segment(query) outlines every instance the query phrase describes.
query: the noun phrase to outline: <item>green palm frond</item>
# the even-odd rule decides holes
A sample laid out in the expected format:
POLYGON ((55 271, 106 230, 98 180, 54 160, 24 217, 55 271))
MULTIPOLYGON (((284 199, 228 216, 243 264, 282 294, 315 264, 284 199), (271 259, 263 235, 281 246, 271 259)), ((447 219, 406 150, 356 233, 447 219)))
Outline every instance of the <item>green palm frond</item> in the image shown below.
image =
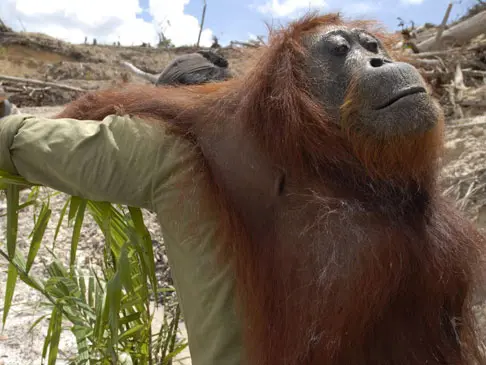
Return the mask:
POLYGON ((17 283, 19 279, 43 295, 51 309, 50 315, 42 315, 32 324, 31 329, 38 325, 43 319, 49 318, 49 326, 42 353, 43 359, 47 359, 47 365, 55 364, 59 353, 59 345, 65 323, 75 337, 77 345, 77 353, 71 364, 171 364, 173 358, 188 345, 183 341, 177 340, 178 324, 180 320, 180 311, 177 303, 167 304, 163 322, 158 333, 152 334, 153 315, 150 308, 151 298, 157 298, 157 294, 164 291, 173 291, 173 287, 158 288, 155 270, 155 262, 151 236, 145 225, 141 209, 88 200, 75 196, 68 197, 60 213, 50 251, 54 259, 47 267, 47 278, 39 278, 32 274, 32 269, 41 245, 46 243, 45 231, 53 216, 48 198, 41 202, 38 185, 31 184, 22 178, 0 171, 0 189, 5 190, 7 198, 7 231, 5 249, 0 249, 0 255, 9 262, 4 302, 3 325, 5 327, 17 283), (78 249, 86 213, 97 223, 105 238, 101 270, 79 270, 76 262, 78 249), (33 217, 35 224, 29 236, 30 243, 27 258, 17 249, 18 217, 20 212, 31 206, 35 207, 33 217), (72 226, 69 261, 66 265, 54 255, 54 249, 60 228, 67 215, 67 222, 72 226), (20 189, 32 189, 24 203, 20 204, 20 189))

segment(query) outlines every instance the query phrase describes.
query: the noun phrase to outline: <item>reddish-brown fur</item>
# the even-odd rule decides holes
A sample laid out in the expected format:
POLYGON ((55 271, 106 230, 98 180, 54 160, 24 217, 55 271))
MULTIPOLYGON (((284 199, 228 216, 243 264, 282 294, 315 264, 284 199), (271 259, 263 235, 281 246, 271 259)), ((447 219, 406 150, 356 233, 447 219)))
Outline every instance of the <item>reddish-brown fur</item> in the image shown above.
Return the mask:
POLYGON ((311 16, 272 36, 269 48, 245 77, 217 84, 175 88, 171 87, 133 86, 89 94, 70 104, 58 117, 99 120, 112 113, 130 114, 165 123, 169 122, 175 131, 197 142, 193 127, 216 128, 224 123, 242 123, 246 131, 251 131, 271 160, 291 171, 319 176, 335 194, 316 200, 321 216, 305 224, 321 230, 327 244, 305 246, 282 244, 273 231, 263 236, 246 228, 241 222, 239 208, 229 204, 224 189, 208 174, 208 194, 214 194, 217 209, 221 209, 221 229, 226 238, 221 257, 234 262, 237 275, 237 285, 244 321, 246 354, 250 365, 453 365, 486 364, 471 307, 472 290, 481 276, 484 247, 483 237, 445 201, 437 189, 437 162, 442 145, 442 119, 436 128, 418 137, 397 137, 393 141, 352 132, 353 115, 359 106, 359 98, 351 87, 343 109, 345 133, 327 120, 318 103, 306 90, 308 81, 304 64, 306 55, 300 36, 331 24, 344 24, 336 14, 321 17, 311 16))

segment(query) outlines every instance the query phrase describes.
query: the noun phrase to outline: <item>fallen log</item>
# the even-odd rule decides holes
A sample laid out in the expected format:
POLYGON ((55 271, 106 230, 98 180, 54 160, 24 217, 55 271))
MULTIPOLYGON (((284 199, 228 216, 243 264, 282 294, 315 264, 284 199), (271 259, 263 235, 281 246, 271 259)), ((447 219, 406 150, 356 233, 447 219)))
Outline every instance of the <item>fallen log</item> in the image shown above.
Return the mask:
POLYGON ((0 75, 0 80, 2 80, 14 82, 26 83, 44 86, 48 86, 56 88, 79 92, 87 92, 88 90, 75 87, 67 85, 50 82, 43 81, 39 80, 23 78, 4 75, 0 75))
POLYGON ((436 59, 428 59, 412 58, 414 59, 410 59, 409 62, 410 63, 417 67, 421 67, 425 68, 430 67, 437 67, 441 65, 441 64, 440 60, 436 59))
MULTIPOLYGON (((486 32, 486 11, 483 11, 453 26, 442 33, 442 36, 439 41, 443 43, 453 43, 455 47, 465 44, 473 38, 486 32)), ((420 52, 433 51, 437 45, 437 37, 433 36, 416 45, 420 52)))
POLYGON ((444 56, 457 53, 462 53, 480 51, 486 48, 486 42, 484 42, 479 44, 465 48, 463 47, 458 47, 444 50, 436 51, 424 52, 409 54, 406 56, 413 58, 426 58, 431 57, 444 56))

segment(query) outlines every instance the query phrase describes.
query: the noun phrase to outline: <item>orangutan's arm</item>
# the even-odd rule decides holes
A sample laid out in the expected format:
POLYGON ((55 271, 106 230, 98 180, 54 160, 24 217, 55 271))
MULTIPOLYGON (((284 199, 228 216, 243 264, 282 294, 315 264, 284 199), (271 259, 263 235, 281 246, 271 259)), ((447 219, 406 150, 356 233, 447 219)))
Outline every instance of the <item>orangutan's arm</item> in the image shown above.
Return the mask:
POLYGON ((0 169, 22 176, 31 182, 44 185, 69 194, 95 200, 135 206, 150 209, 154 207, 155 194, 163 194, 164 187, 182 165, 179 155, 184 146, 184 141, 168 133, 159 125, 155 126, 130 117, 110 116, 101 121, 80 121, 72 119, 52 119, 23 115, 13 115, 0 119, 0 169))

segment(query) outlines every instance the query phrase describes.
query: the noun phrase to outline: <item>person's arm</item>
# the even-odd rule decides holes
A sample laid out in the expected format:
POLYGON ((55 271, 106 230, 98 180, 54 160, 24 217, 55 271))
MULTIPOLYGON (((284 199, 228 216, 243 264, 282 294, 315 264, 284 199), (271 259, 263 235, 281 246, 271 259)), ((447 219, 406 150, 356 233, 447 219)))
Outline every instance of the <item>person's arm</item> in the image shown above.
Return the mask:
POLYGON ((53 119, 23 115, 12 115, 0 119, 0 169, 23 177, 31 182, 44 185, 69 194, 93 200, 105 201, 144 208, 153 209, 154 201, 154 183, 158 184, 156 190, 160 190, 160 184, 164 174, 170 176, 170 169, 177 165, 176 157, 178 146, 183 148, 181 139, 164 131, 162 126, 147 123, 139 119, 126 116, 110 116, 101 121, 80 121, 72 119, 53 119))

